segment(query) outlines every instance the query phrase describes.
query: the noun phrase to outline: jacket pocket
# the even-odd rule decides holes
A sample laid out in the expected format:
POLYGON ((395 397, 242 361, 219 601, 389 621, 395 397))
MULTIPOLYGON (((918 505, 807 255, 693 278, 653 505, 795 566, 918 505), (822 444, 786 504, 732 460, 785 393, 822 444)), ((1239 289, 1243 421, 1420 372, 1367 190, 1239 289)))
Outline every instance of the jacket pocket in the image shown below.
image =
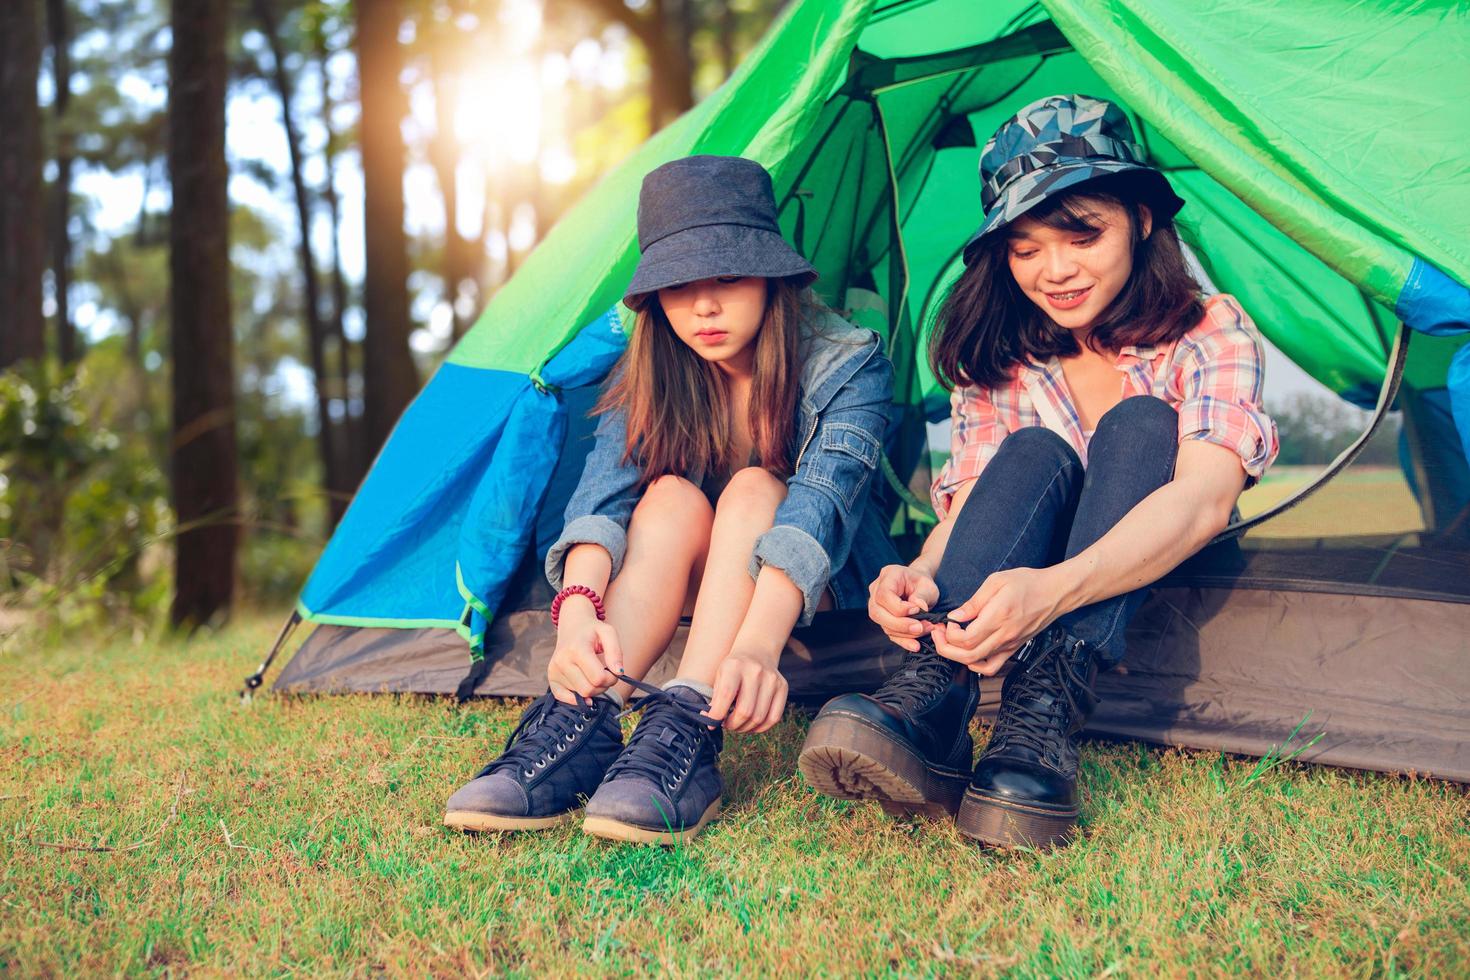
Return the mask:
POLYGON ((834 492, 850 512, 862 491, 866 487, 870 473, 878 466, 881 446, 876 436, 863 427, 843 422, 829 422, 822 426, 816 454, 810 458, 810 482, 834 492))

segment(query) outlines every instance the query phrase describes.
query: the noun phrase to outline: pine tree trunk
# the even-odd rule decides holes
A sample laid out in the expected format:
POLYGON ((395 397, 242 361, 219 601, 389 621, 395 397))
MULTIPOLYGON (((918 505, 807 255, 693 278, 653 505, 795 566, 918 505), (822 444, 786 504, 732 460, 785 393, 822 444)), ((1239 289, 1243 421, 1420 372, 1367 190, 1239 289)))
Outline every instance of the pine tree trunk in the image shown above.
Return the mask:
POLYGON ((460 316, 458 300, 464 284, 473 274, 467 259, 471 248, 458 227, 459 194, 457 165, 459 154, 453 131, 454 98, 457 93, 451 68, 444 63, 446 54, 441 43, 430 50, 430 76, 434 94, 436 114, 436 129, 430 144, 430 157, 441 193, 445 227, 442 266, 444 301, 449 304, 452 312, 452 338, 457 341, 469 326, 466 320, 460 316))
POLYGON ((335 105, 331 92, 331 80, 327 65, 330 54, 321 24, 316 22, 313 36, 321 93, 321 120, 326 135, 323 152, 326 175, 322 191, 327 207, 331 233, 331 315, 328 320, 329 332, 335 343, 337 392, 342 401, 344 412, 341 427, 341 438, 337 441, 343 484, 353 494, 364 476, 367 464, 362 435, 362 410, 354 410, 352 347, 345 334, 344 320, 349 300, 347 284, 341 261, 341 218, 340 197, 335 187, 336 159, 339 138, 333 118, 335 105))
POLYGON ((365 433, 366 457, 371 459, 386 440, 392 428, 417 391, 418 381, 408 342, 410 329, 403 182, 405 155, 401 127, 408 106, 400 84, 403 57, 397 35, 403 19, 400 0, 359 0, 357 37, 361 96, 361 137, 365 200, 366 257, 364 291, 365 332, 364 345, 365 433))
POLYGON ((694 105, 692 86, 693 72, 692 36, 693 24, 692 0, 645 0, 636 11, 622 0, 582 0, 583 4, 612 22, 623 25, 636 37, 644 49, 649 69, 649 124, 651 133, 657 131, 694 105))
POLYGON ((225 152, 226 44, 230 0, 173 0, 168 119, 168 164, 172 189, 170 252, 173 433, 171 458, 173 499, 179 531, 176 537, 175 593, 171 617, 175 625, 202 625, 228 614, 235 590, 239 525, 232 330, 228 283, 228 206, 225 152))
POLYGON ((45 259, 45 242, 42 205, 42 153, 40 111, 37 96, 37 82, 42 48, 39 9, 35 0, 0 0, 0 370, 25 359, 39 359, 45 352, 42 282, 45 259))
POLYGON ((651 129, 656 131, 668 125, 693 106, 693 58, 692 47, 693 15, 690 6, 692 0, 655 0, 650 5, 656 19, 655 26, 643 38, 650 64, 651 106, 651 129))
POLYGON ((70 314, 69 293, 71 265, 69 231, 70 201, 74 155, 72 134, 67 127, 66 117, 71 97, 70 19, 66 0, 45 0, 52 53, 53 76, 56 92, 53 104, 53 116, 57 127, 56 152, 57 177, 53 185, 53 223, 51 233, 51 259, 56 307, 57 353, 62 363, 70 363, 81 357, 75 327, 70 314))
POLYGON ((328 530, 334 529, 343 514, 350 491, 344 487, 335 443, 336 430, 330 410, 330 384, 325 354, 325 327, 323 323, 316 263, 311 241, 311 203, 302 169, 303 161, 293 105, 293 85, 285 65, 278 24, 271 0, 253 0, 252 5, 271 52, 273 63, 273 79, 282 107, 283 125, 287 142, 299 231, 298 254, 304 294, 304 317, 318 413, 318 448, 323 470, 323 489, 328 502, 328 530))
POLYGON ((734 72, 738 63, 735 47, 738 27, 738 16, 735 8, 726 2, 718 2, 716 6, 718 15, 718 23, 716 27, 717 47, 722 77, 727 80, 734 72))

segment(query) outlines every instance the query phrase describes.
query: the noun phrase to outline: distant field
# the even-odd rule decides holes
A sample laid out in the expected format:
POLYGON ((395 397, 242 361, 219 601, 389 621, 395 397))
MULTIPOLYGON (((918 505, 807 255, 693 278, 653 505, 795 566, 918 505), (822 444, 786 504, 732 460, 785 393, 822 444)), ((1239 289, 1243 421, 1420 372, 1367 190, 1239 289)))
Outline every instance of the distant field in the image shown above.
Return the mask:
MULTIPOLYGON (((1273 520, 1269 525, 1271 537, 1317 537, 1347 534, 1388 534, 1414 532, 1423 529, 1422 513, 1400 469, 1387 467, 1353 468, 1333 480, 1302 504, 1273 520)), ((1244 494, 1240 501, 1241 516, 1250 517, 1285 499, 1322 473, 1322 466, 1286 466, 1272 468, 1261 483, 1244 494)))
MULTIPOLYGON (((1307 501, 1271 522, 1270 537, 1319 537, 1349 534, 1369 535, 1411 533, 1423 529, 1421 512, 1401 470, 1395 467, 1353 467, 1318 491, 1307 501)), ((1318 466, 1277 466, 1270 469, 1262 482, 1244 494, 1239 505, 1243 518, 1254 516, 1291 495, 1315 479, 1325 468, 1318 466)), ((937 473, 947 457, 947 452, 930 451, 931 472, 937 473)))
POLYGON ((444 798, 503 744, 521 705, 489 701, 465 705, 413 697, 265 698, 241 708, 234 691, 268 644, 280 615, 255 617, 198 642, 12 641, 0 655, 0 976, 509 976, 776 975, 957 976, 1465 976, 1470 967, 1470 800, 1456 784, 1123 744, 1085 748, 1082 840, 1059 853, 1000 853, 966 843, 949 824, 913 824, 887 818, 875 807, 816 796, 794 769, 806 722, 793 716, 765 736, 729 738, 724 756, 726 811, 705 836, 678 850, 604 843, 569 827, 542 835, 467 837, 439 827, 444 798))

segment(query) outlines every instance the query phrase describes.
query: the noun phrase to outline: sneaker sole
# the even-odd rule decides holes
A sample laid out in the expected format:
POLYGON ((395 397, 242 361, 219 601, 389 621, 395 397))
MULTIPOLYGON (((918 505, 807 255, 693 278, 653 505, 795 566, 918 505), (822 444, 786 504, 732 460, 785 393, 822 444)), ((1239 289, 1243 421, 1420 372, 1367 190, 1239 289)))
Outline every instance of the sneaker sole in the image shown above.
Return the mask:
POLYGON ((719 815, 721 799, 717 797, 704 812, 695 825, 676 831, 665 829, 656 830, 606 817, 587 817, 583 822, 583 829, 586 834, 606 839, 632 843, 651 843, 668 846, 689 842, 712 820, 719 815))
POLYGON ((857 716, 838 712, 820 716, 813 722, 799 756, 799 769, 817 792, 840 799, 876 800, 885 812, 897 816, 919 815, 934 819, 950 818, 958 811, 969 779, 968 774, 953 770, 937 769, 906 745, 857 716))
POLYGON ((565 812, 546 817, 518 817, 473 811, 447 811, 443 820, 444 826, 466 832, 505 832, 546 830, 573 822, 582 813, 579 809, 565 812))
POLYGON ((965 836, 988 845, 1004 848, 1027 847, 1045 849, 1070 844, 1075 835, 1078 810, 1058 811, 1031 806, 982 794, 969 790, 965 794, 957 819, 957 828, 965 836))

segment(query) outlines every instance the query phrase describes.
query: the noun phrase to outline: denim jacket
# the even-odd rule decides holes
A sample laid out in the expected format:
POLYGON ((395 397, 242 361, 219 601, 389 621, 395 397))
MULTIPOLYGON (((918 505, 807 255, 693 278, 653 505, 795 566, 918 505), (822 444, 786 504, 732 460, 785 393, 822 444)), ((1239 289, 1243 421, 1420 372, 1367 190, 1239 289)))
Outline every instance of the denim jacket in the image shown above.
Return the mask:
MULTIPOLYGON (((804 594, 804 607, 799 625, 809 624, 825 589, 831 587, 839 609, 866 605, 868 584, 884 564, 898 561, 879 508, 869 504, 889 422, 893 370, 876 332, 855 328, 830 312, 803 337, 794 472, 787 482, 787 496, 775 514, 773 526, 756 540, 749 566, 753 578, 766 563, 781 569, 804 594)), ((564 530, 546 555, 545 571, 552 588, 561 588, 566 553, 581 542, 602 545, 612 558, 612 577, 620 571, 626 551, 627 526, 641 493, 639 467, 623 459, 626 442, 626 418, 620 410, 602 415, 579 484, 566 509, 564 530)))

